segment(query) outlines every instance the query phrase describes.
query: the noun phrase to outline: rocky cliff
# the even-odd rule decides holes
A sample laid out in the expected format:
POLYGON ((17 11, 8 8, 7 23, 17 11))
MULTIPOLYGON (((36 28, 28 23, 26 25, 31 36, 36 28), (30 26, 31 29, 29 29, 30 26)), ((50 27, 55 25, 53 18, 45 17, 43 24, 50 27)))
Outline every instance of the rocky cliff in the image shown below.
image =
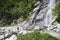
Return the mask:
POLYGON ((11 25, 10 27, 4 27, 2 28, 2 27, 0 27, 0 30, 4 31, 0 33, 3 33, 2 35, 7 35, 7 36, 3 36, 1 39, 4 39, 5 38, 5 40, 13 40, 13 38, 15 38, 15 40, 18 38, 12 34, 19 35, 20 34, 20 35, 23 35, 26 34, 27 32, 32 32, 32 31, 37 29, 38 30, 48 29, 48 30, 51 30, 49 28, 53 29, 56 28, 56 25, 57 25, 56 22, 55 25, 54 24, 52 25, 52 22, 55 20, 55 17, 53 17, 53 15, 52 15, 52 10, 55 7, 56 4, 56 1, 55 0, 38 0, 38 2, 34 6, 36 6, 36 8, 34 8, 34 10, 31 12, 31 16, 30 16, 29 21, 26 20, 23 22, 12 27, 11 25), (13 38, 12 39, 9 39, 11 36, 9 38, 7 37, 8 35, 13 35, 13 38), (11 34, 9 34, 10 32, 11 34), (8 33, 8 34, 5 34, 8 33), (53 27, 52 27, 53 26, 53 27), (6 37, 6 38, 5 37, 6 37))

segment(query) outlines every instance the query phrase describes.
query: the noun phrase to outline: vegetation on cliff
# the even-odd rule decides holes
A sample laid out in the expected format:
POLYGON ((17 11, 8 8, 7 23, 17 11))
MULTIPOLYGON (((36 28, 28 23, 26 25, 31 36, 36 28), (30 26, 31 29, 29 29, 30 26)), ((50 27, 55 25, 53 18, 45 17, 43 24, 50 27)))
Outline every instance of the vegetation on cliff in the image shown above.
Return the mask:
POLYGON ((31 12, 33 10, 34 6, 34 4, 38 1, 36 0, 0 0, 0 26, 7 25, 7 24, 10 25, 12 21, 13 23, 13 20, 16 20, 21 17, 24 19, 28 18, 26 17, 29 16, 29 12, 31 12))
POLYGON ((54 15, 58 16, 57 17, 56 20, 59 24, 60 22, 60 1, 58 4, 57 2, 55 9, 53 9, 54 13, 54 15))

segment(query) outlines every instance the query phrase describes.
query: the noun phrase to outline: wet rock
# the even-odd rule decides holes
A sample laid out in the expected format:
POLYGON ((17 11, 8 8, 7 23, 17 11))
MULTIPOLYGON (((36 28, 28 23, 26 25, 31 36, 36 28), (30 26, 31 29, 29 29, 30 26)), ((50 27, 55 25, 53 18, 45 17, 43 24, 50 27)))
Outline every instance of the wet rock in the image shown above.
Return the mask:
POLYGON ((4 39, 7 40, 17 40, 17 36, 16 35, 12 35, 10 38, 4 39))

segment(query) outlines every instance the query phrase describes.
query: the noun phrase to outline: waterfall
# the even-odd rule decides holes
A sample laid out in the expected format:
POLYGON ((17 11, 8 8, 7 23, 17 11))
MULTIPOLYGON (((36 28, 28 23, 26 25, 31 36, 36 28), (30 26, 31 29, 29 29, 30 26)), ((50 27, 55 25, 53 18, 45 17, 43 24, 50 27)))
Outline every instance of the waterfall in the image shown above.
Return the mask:
POLYGON ((39 4, 33 11, 34 11, 29 22, 22 23, 25 25, 23 25, 23 29, 29 29, 27 30, 32 29, 36 29, 34 28, 40 29, 42 27, 51 25, 52 19, 53 19, 52 16, 53 18, 52 14, 52 10, 55 6, 55 0, 42 0, 45 2, 40 2, 40 1, 36 3, 39 4), (46 7, 45 8, 45 6, 46 6, 46 7), (42 8, 41 9, 41 7, 42 7, 42 8), (43 9, 43 7, 44 7, 44 8, 43 9))
MULTIPOLYGON (((44 2, 42 3, 42 0, 41 1, 40 0, 37 3, 38 6, 33 10, 34 11, 31 17, 31 19, 29 21, 26 20, 26 21, 23 22, 23 23, 16 25, 13 27, 11 26, 10 27, 3 27, 3 29, 0 27, 1 29, 0 30, 2 29, 3 30, 3 32, 9 32, 8 35, 6 34, 7 36, 10 35, 10 32, 13 32, 14 33, 16 32, 17 33, 18 32, 18 34, 21 34, 22 35, 26 34, 26 33, 31 31, 32 32, 34 29, 37 29, 40 30, 40 29, 43 29, 43 27, 45 27, 45 26, 50 26, 53 20, 52 9, 55 7, 56 4, 55 4, 56 0, 43 0, 44 2), (42 5, 47 7, 46 7, 43 8, 43 7, 41 8, 42 5), (43 5, 43 3, 46 4, 46 5, 43 5), (3 30, 4 28, 5 30, 3 30), (18 30, 17 30, 18 27, 18 30), (45 3, 46 2, 46 3, 45 3), (47 6, 46 6, 47 5, 47 6), (19 31, 19 32, 18 32, 19 31)), ((8 38, 6 40, 9 40, 10 39, 10 40, 13 40, 13 39, 16 40, 17 39, 17 36, 16 35, 13 35, 10 38, 8 38)), ((59 23, 57 26, 59 26, 60 27, 59 23)), ((4 36, 5 34, 3 34, 4 36)), ((1 39, 1 38, 0 39, 1 39)), ((3 39, 3 38, 2 39, 3 39)))
POLYGON ((52 10, 55 6, 55 0, 50 0, 50 3, 48 5, 47 9, 48 9, 45 20, 44 19, 45 22, 46 27, 47 26, 51 25, 52 19, 53 19, 52 16, 52 10))

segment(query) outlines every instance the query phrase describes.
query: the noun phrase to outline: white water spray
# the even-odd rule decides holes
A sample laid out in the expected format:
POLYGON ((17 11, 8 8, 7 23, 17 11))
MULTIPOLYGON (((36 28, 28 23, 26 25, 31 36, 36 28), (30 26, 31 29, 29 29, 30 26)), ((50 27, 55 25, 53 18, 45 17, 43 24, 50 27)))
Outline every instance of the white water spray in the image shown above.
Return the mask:
POLYGON ((47 26, 51 25, 51 23, 53 18, 52 17, 52 10, 55 6, 55 0, 50 0, 50 4, 49 2, 47 9, 48 8, 47 14, 46 15, 46 19, 44 20, 45 22, 46 27, 47 26))

